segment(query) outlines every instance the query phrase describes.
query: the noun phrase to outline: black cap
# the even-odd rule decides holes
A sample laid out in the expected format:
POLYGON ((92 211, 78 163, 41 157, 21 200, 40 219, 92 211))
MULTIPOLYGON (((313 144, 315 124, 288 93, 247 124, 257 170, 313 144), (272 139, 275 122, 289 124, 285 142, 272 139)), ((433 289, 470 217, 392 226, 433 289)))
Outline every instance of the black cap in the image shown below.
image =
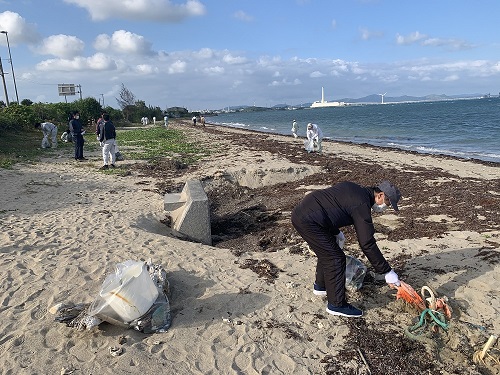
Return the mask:
POLYGON ((385 180, 380 183, 376 186, 389 198, 391 204, 395 211, 399 211, 397 204, 401 197, 401 193, 397 187, 386 180, 385 180))

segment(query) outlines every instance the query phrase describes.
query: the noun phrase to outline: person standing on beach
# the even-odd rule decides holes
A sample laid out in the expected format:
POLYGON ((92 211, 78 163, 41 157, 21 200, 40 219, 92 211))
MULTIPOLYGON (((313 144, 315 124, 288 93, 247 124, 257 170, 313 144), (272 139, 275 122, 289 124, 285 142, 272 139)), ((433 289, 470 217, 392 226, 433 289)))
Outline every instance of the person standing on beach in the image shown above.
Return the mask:
POLYGON ((291 131, 292 131, 294 138, 297 138, 298 137, 297 133, 299 128, 297 123, 296 120, 293 120, 292 125, 291 131))
POLYGON ((306 147, 305 147, 308 152, 318 151, 320 154, 322 150, 322 139, 323 135, 321 130, 318 125, 312 123, 308 123, 306 132, 307 140, 305 143, 306 147))
POLYGON ((74 143, 75 151, 74 156, 75 160, 81 161, 87 159, 83 156, 84 136, 85 132, 82 125, 78 111, 72 111, 72 118, 69 123, 69 127, 72 137, 74 143))
POLYGON ((101 126, 100 129, 99 141, 102 148, 102 153, 104 165, 100 169, 108 169, 110 160, 111 160, 111 167, 115 168, 116 156, 116 130, 114 124, 111 122, 109 114, 106 113, 102 115, 104 121, 101 126))
POLYGON ((193 125, 196 125, 197 120, 196 116, 193 116, 192 119, 193 125))
POLYGON ((168 117, 166 114, 164 117, 164 126, 167 127, 168 125, 168 117))
POLYGON ((41 145, 42 148, 51 148, 49 147, 56 148, 57 146, 57 133, 58 129, 57 126, 50 122, 46 122, 40 123, 38 122, 33 126, 37 129, 41 129, 42 133, 43 133, 43 137, 41 145), (49 137, 51 141, 50 143, 49 141, 49 137))
POLYGON ((200 123, 204 128, 205 126, 205 118, 206 117, 202 116, 200 118, 200 123))
POLYGON ((294 227, 306 242, 317 257, 315 281, 313 285, 313 294, 321 296, 327 296, 328 301, 326 309, 329 314, 350 317, 361 317, 364 313, 347 302, 345 293, 346 275, 346 257, 343 251, 345 237, 340 228, 350 225, 354 225, 360 247, 378 274, 384 274, 386 282, 392 287, 400 284, 399 278, 384 257, 377 245, 374 235, 375 231, 371 211, 382 212, 390 205, 395 211, 399 211, 397 204, 401 197, 400 191, 388 181, 384 181, 374 187, 366 187, 350 182, 345 181, 325 189, 316 190, 306 195, 293 210, 291 220, 294 227))

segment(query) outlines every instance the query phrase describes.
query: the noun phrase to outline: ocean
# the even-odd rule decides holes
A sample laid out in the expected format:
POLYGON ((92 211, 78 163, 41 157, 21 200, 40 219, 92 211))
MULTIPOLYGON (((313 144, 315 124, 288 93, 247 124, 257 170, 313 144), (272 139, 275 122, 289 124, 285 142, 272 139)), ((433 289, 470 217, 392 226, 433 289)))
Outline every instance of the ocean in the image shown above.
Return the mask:
POLYGON ((477 159, 485 161, 500 163, 500 97, 475 99, 403 103, 392 103, 323 108, 287 110, 272 110, 257 112, 224 113, 209 118, 208 122, 219 125, 287 135, 291 135, 291 126, 294 119, 299 123, 299 136, 305 137, 307 122, 315 123, 321 128, 325 139, 378 146, 390 147, 427 154, 441 154, 466 159, 477 159))

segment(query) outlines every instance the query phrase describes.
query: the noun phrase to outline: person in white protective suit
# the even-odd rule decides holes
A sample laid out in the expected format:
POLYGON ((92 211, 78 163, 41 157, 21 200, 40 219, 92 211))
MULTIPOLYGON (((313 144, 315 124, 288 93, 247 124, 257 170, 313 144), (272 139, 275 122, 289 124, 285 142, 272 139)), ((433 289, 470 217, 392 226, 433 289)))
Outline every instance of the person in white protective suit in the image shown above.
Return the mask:
POLYGON ((292 131, 294 138, 297 138, 298 137, 297 133, 299 128, 298 124, 296 120, 293 120, 292 125, 291 131, 292 131))
POLYGON ((46 122, 40 123, 38 122, 34 124, 35 128, 40 129, 43 133, 43 137, 41 145, 42 148, 51 148, 49 147, 56 148, 57 146, 57 130, 58 132, 57 126, 50 122, 46 122), (50 143, 49 141, 50 138, 50 143))
POLYGON ((316 151, 321 153, 322 149, 322 145, 321 144, 323 136, 321 129, 315 124, 309 123, 308 122, 306 134, 307 138, 305 142, 305 148, 308 152, 312 152, 316 151))

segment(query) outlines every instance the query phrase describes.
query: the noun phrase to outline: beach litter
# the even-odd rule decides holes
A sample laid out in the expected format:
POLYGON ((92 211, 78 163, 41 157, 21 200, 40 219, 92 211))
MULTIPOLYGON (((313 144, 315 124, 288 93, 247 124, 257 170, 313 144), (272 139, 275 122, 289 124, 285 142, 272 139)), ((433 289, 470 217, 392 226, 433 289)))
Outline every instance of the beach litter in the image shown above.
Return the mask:
POLYGON ((497 355, 495 356, 488 353, 499 337, 495 335, 491 335, 481 350, 477 351, 473 354, 473 362, 479 365, 487 366, 487 361, 493 362, 494 365, 500 365, 500 357, 497 349, 497 355))
POLYGON ((170 326, 171 322, 170 305, 168 297, 169 291, 169 284, 166 276, 166 272, 161 265, 153 264, 151 260, 147 262, 140 262, 129 260, 116 265, 115 272, 107 276, 96 299, 90 304, 57 303, 48 310, 56 316, 55 321, 64 322, 68 326, 81 330, 85 329, 89 330, 105 321, 111 324, 127 328, 131 328, 144 333, 153 333, 166 332, 170 326))
POLYGON ((351 289, 355 291, 361 289, 367 271, 367 267, 363 263, 362 261, 358 259, 348 255, 346 255, 346 288, 351 289))
POLYGON ((449 327, 449 322, 452 316, 452 308, 447 304, 448 300, 446 296, 439 298, 436 297, 436 293, 428 286, 422 286, 420 295, 407 283, 400 281, 400 285, 396 286, 397 290, 396 299, 403 299, 405 302, 414 307, 419 311, 419 317, 417 323, 412 326, 405 329, 405 335, 411 339, 428 343, 434 345, 434 343, 425 335, 429 332, 436 333, 441 329, 447 331, 449 327))

